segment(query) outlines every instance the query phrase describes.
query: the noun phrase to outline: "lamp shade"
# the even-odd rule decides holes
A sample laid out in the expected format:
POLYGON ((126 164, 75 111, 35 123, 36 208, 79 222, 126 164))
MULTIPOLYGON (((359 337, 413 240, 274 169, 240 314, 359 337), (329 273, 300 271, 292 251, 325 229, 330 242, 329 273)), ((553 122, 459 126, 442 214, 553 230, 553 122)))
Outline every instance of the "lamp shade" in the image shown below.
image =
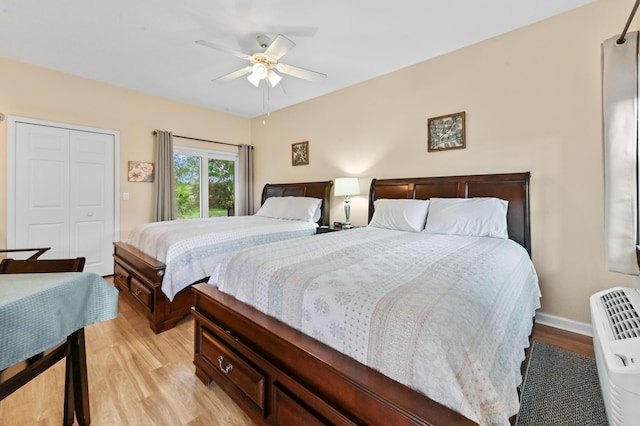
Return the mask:
POLYGON ((267 75, 267 80, 271 87, 275 87, 282 79, 282 77, 272 70, 270 70, 267 75))
POLYGON ((260 76, 259 78, 255 73, 253 73, 248 76, 247 75, 247 80, 249 80, 254 86, 258 87, 261 80, 260 76))
POLYGON ((262 63, 255 63, 252 67, 252 72, 247 78, 254 86, 258 87, 261 80, 267 77, 268 70, 266 66, 262 63))
POLYGON ((334 178, 334 196, 344 196, 359 195, 360 191, 358 179, 354 177, 349 177, 345 178, 334 178))

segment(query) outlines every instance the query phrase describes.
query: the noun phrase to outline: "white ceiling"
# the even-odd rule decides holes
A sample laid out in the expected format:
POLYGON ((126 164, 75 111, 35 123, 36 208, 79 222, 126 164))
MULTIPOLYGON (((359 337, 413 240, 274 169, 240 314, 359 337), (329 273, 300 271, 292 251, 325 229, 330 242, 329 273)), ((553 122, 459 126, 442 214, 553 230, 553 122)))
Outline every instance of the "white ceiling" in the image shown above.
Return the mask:
POLYGON ((575 8, 595 0, 447 0, 326 0, 322 1, 286 0, 0 0, 0 56, 178 101, 249 118, 280 109, 399 69, 575 8), (252 53, 260 49, 255 39, 258 34, 266 34, 273 39, 280 32, 298 44, 282 58, 281 62, 325 73, 328 77, 319 84, 287 76, 274 89, 267 89, 264 81, 258 89, 243 77, 227 83, 215 83, 210 80, 249 64, 245 60, 193 43, 201 39, 227 46, 232 49, 252 53))

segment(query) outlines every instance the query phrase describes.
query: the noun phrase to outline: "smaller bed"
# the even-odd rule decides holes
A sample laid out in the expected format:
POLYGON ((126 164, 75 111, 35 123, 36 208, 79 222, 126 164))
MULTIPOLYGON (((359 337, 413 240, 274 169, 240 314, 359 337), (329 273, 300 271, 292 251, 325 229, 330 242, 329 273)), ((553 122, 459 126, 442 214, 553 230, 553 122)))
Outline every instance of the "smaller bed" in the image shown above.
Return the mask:
POLYGON ((305 183, 268 184, 263 188, 260 215, 171 221, 140 225, 131 232, 127 242, 114 242, 114 282, 124 300, 147 317, 152 330, 157 333, 170 329, 182 318, 190 312, 194 299, 191 284, 206 280, 218 261, 226 253, 247 247, 299 237, 314 235, 318 225, 328 225, 332 181, 305 183), (316 213, 317 222, 285 219, 292 212, 281 209, 285 204, 266 201, 275 197, 307 197, 294 199, 287 199, 286 203, 295 202, 300 211, 306 212, 309 197, 321 200, 320 209, 316 213))

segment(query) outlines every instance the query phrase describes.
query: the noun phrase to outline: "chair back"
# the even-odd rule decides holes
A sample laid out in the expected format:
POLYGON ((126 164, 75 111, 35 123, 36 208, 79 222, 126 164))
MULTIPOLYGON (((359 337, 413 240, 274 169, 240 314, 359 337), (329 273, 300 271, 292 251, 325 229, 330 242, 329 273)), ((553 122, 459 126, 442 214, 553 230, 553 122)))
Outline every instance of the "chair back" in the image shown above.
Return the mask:
POLYGON ((59 259, 28 259, 24 260, 10 259, 3 259, 0 263, 0 274, 36 273, 72 272, 82 272, 85 264, 85 257, 77 257, 79 258, 59 259))
POLYGON ((0 254, 2 253, 23 252, 36 252, 27 259, 35 259, 37 258, 45 252, 51 249, 49 248, 51 247, 45 247, 43 248, 31 248, 9 249, 0 249, 0 254))

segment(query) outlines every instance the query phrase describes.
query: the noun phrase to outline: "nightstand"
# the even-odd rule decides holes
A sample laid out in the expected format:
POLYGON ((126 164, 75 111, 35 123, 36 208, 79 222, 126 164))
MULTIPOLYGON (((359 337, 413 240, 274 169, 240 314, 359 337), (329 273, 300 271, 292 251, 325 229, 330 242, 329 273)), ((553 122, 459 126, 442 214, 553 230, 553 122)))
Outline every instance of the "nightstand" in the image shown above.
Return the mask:
POLYGON ((357 226, 353 226, 350 228, 342 228, 331 226, 321 226, 317 228, 316 233, 317 234, 321 234, 339 231, 346 231, 346 230, 358 228, 357 226))

